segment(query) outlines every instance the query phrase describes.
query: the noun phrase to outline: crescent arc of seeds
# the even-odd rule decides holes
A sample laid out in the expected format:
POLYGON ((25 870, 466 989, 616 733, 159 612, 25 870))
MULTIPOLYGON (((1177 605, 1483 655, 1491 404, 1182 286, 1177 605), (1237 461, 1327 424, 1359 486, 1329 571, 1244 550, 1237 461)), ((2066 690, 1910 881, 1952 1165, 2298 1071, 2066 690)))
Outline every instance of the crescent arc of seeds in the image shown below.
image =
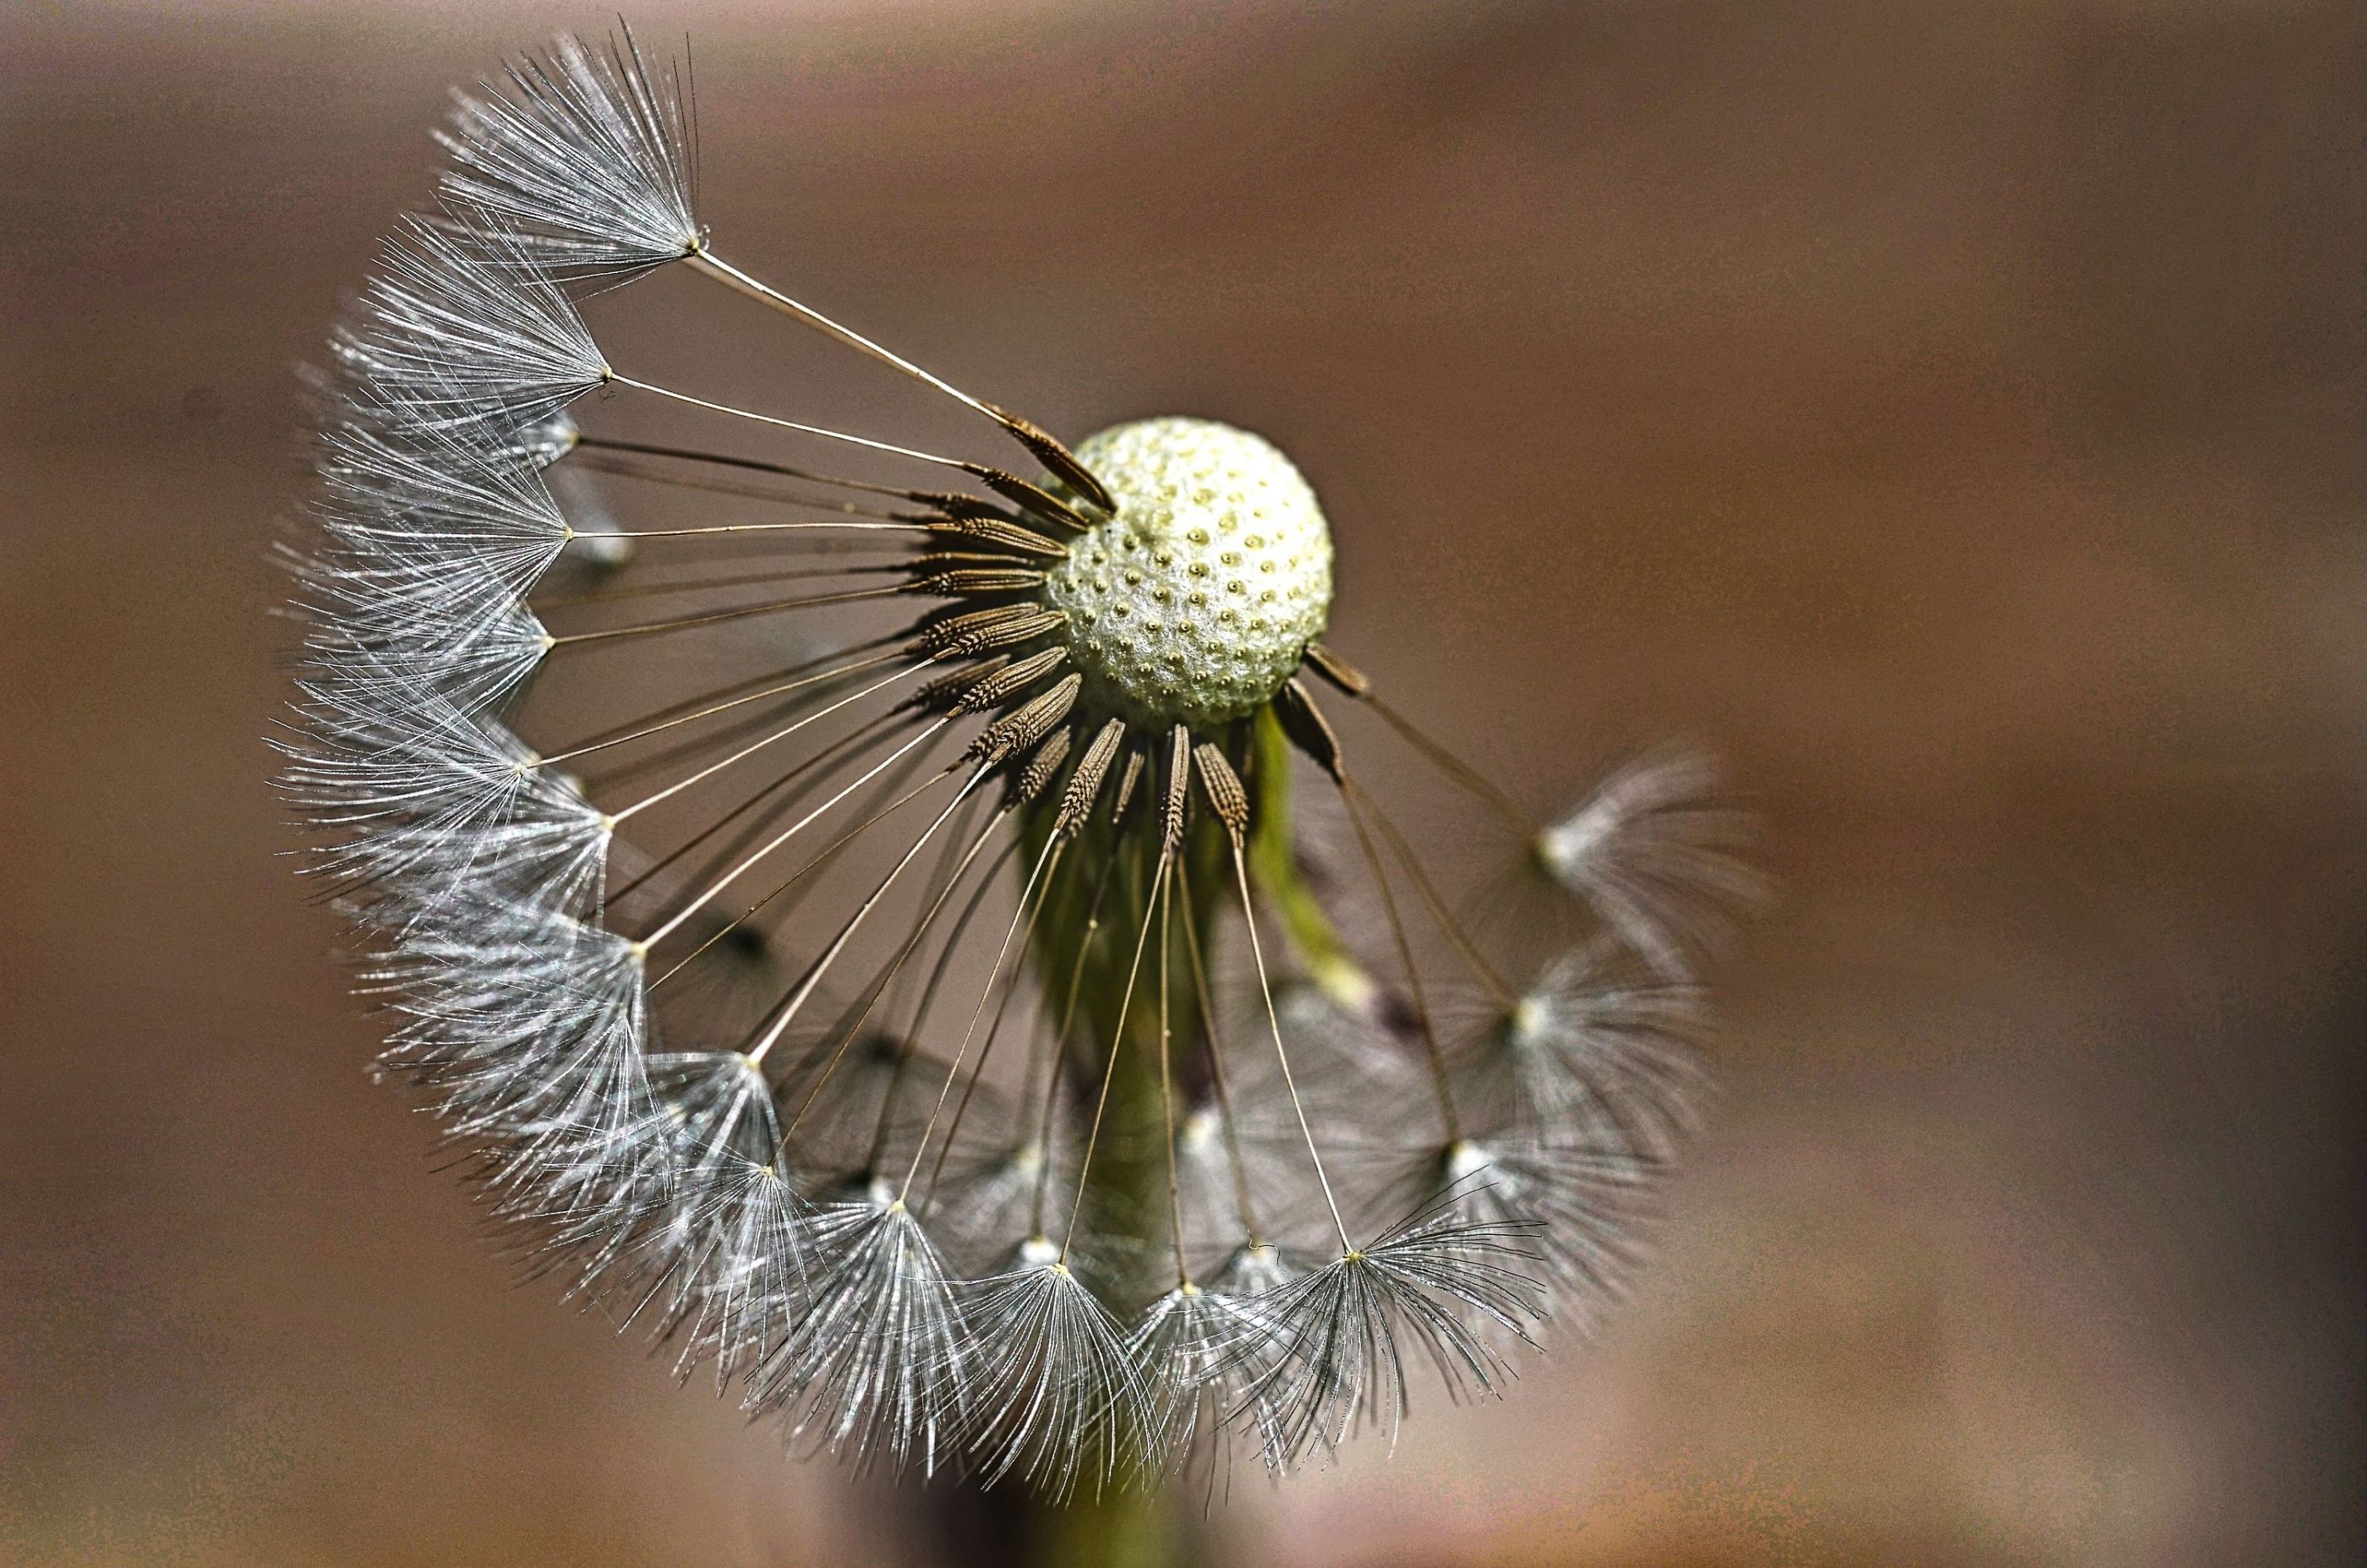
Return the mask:
POLYGON ((1266 440, 1206 419, 1142 419, 1068 446, 726 261, 697 216, 689 91, 678 68, 651 69, 628 32, 597 48, 569 38, 456 101, 436 204, 395 231, 311 382, 317 495, 287 554, 303 638, 280 787, 317 835, 307 868, 357 929, 361 987, 389 1020, 382 1072, 421 1093, 524 1257, 810 1445, 858 1463, 1021 1479, 1045 1492, 1154 1482, 1243 1448, 1276 1472, 1330 1454, 1363 1427, 1396 1427, 1418 1373, 1456 1396, 1500 1391, 1548 1316, 1588 1327, 1632 1272, 1652 1192, 1687 1129, 1698 1083, 1696 957, 1753 895, 1738 817, 1692 754, 1663 751, 1611 772, 1576 811, 1542 824, 1398 710, 1323 639, 1332 596, 1332 537, 1313 490, 1266 440), (737 406, 613 363, 585 322, 661 267, 694 275, 957 403, 1021 462, 1000 466, 737 406), (1494 884, 1457 898, 1352 763, 1335 713, 1420 757, 1510 850, 1494 884))

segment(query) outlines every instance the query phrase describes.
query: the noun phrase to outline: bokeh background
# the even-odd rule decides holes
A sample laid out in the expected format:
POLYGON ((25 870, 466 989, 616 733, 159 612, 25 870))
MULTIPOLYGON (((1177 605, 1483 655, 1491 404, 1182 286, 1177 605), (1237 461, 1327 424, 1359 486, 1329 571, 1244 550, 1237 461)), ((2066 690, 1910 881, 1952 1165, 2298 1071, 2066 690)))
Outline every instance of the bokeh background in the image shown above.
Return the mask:
MULTIPOLYGON (((1277 439, 1322 491, 1343 555, 1334 639, 1486 767, 1544 805, 1621 750, 1673 732, 1709 739, 1758 809, 1782 897, 1726 965, 1722 1102, 1674 1201, 1663 1262, 1599 1347, 1564 1349, 1491 1408, 1422 1408, 1400 1442, 1271 1491, 1252 1484, 1193 1528, 1210 1559, 1246 1564, 2336 1564, 2360 1561, 2359 1049, 2367 1014, 2367 32, 2354 6, 2299 0, 1212 4, 637 6, 645 37, 694 35, 709 214, 731 254, 1069 435, 1153 411, 1218 414, 1277 439)), ((261 739, 281 694, 266 540, 294 496, 292 378, 393 211, 425 196, 442 93, 597 6, 7 2, 0 24, 0 1560, 14 1565, 919 1564, 935 1550, 925 1500, 798 1463, 537 1287, 515 1288, 412 1112, 363 1080, 370 1033, 342 994, 332 920, 296 888, 261 739)), ((766 368, 704 305, 668 333, 733 376, 766 368)))

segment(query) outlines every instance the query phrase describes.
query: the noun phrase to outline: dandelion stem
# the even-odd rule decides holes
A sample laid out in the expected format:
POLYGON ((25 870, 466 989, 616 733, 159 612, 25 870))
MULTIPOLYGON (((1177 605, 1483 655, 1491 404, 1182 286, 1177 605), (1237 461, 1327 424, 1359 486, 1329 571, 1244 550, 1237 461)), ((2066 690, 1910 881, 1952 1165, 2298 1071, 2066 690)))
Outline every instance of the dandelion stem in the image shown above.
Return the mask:
POLYGON ((1125 1025, 1151 923, 1151 913, 1164 888, 1172 863, 1172 855, 1162 854, 1155 874, 1150 900, 1146 903, 1116 1020, 1111 1031, 1109 1054, 1079 1172, 1076 1194, 1064 1233, 1059 1262, 1065 1267, 1075 1236, 1076 1225, 1089 1181, 1091 1168, 1125 1043, 1125 1025))

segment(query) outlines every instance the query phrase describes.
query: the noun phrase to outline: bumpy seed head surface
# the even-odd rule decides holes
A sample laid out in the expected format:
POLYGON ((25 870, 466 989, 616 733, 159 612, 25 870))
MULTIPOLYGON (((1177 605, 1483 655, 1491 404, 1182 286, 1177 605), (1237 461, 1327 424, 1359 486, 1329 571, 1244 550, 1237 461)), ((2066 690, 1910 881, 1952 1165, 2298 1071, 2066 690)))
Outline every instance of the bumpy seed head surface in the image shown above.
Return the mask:
POLYGON ((1072 543, 1068 559, 1049 573, 1045 596, 1067 615, 1074 666, 1085 676, 1082 705, 1146 727, 1209 726, 1244 716, 1270 700, 1299 662, 1306 644, 1325 630, 1332 590, 1330 531, 1310 486, 1285 456, 1263 437, 1217 422, 1165 416, 1115 426, 1087 438, 1076 451, 1116 498, 1118 513, 1072 543))

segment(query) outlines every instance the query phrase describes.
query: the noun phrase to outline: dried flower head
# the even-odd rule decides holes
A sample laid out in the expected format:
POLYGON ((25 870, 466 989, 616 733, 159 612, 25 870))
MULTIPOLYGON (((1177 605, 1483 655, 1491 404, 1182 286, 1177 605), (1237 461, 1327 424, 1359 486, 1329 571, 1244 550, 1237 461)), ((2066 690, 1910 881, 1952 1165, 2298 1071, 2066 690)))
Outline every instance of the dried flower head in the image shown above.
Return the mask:
POLYGON ((1543 827, 1401 715, 1323 640, 1332 593, 1331 528, 1308 480, 1266 440, 1206 419, 1143 419, 1067 446, 724 261, 697 214, 688 92, 623 35, 601 51, 567 39, 456 107, 437 210, 398 226, 318 380, 317 526, 291 559, 306 635, 283 787, 323 836, 312 868, 367 938, 363 985, 393 1019, 385 1067, 425 1094, 532 1261, 812 1444, 861 1462, 1018 1477, 1047 1492, 1163 1477, 1238 1436, 1277 1471, 1400 1417, 1422 1366, 1454 1396, 1497 1392, 1551 1311, 1589 1322, 1633 1266, 1636 1222, 1688 1118, 1697 912, 1745 888, 1731 829, 1694 763, 1661 758, 1619 773, 1568 818, 1543 827), (582 314, 584 294, 676 265, 962 405, 1026 458, 1006 467, 721 402, 614 365, 582 314), (1483 943, 1348 754, 1327 706, 1368 712, 1533 848, 1524 863, 1581 940, 1521 981, 1483 943), (1292 755, 1309 759, 1345 829, 1331 846, 1291 831, 1292 755), (678 445, 635 430, 660 409, 709 422, 711 444, 678 445), (1342 934, 1317 887, 1370 915, 1371 945, 1342 934))

